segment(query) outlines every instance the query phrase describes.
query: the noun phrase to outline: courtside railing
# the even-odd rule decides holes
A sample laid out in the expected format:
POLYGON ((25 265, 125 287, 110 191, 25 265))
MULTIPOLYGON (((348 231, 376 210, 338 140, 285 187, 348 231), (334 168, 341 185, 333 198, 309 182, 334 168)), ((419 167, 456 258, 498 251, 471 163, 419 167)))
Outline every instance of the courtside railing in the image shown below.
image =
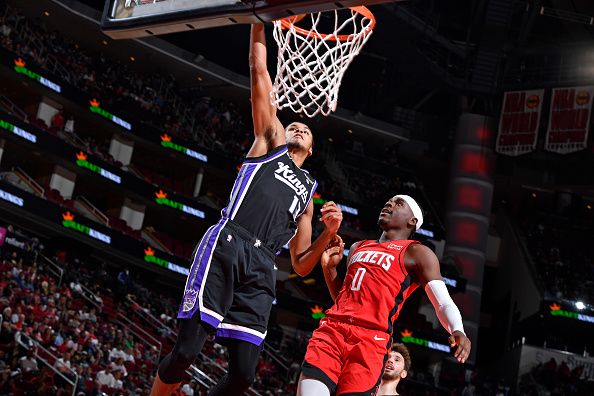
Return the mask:
POLYGON ((16 342, 22 347, 27 350, 33 350, 35 357, 54 372, 57 375, 64 379, 72 388, 72 395, 74 396, 76 391, 76 385, 78 382, 78 374, 73 370, 69 368, 65 368, 68 372, 68 376, 53 366, 58 359, 59 358, 36 341, 20 331, 16 333, 15 338, 16 342))

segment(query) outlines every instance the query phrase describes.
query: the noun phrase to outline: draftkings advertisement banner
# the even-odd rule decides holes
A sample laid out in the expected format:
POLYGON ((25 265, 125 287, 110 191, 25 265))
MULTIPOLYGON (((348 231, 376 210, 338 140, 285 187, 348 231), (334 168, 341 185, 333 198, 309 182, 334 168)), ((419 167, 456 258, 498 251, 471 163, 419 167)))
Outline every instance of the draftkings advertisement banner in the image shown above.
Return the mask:
POLYGON ((497 137, 496 148, 496 153, 512 156, 517 156, 531 152, 535 150, 540 121, 544 90, 530 90, 528 91, 520 91, 506 92, 504 96, 497 137))
POLYGON ((557 88, 552 90, 549 122, 544 149, 561 154, 566 154, 582 150, 586 147, 592 107, 592 99, 594 92, 594 86, 587 86, 585 87, 557 88))

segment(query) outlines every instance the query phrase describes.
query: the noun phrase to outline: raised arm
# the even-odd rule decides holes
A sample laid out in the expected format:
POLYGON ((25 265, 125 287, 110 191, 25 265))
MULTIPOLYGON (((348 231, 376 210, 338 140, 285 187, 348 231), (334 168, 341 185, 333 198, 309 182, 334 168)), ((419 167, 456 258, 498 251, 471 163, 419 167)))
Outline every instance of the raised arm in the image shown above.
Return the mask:
POLYGON ((263 24, 253 24, 251 28, 249 61, 251 84, 251 94, 252 112, 255 140, 253 145, 248 154, 248 157, 255 157, 263 155, 274 148, 285 143, 285 134, 284 129, 277 117, 276 112, 276 108, 271 102, 270 93, 272 90, 272 81, 267 68, 267 50, 263 24))
POLYGON ((470 354, 471 344, 470 340, 466 337, 460 312, 458 308, 450 296, 445 284, 442 279, 440 272, 439 262, 435 254, 426 246, 416 244, 410 246, 405 253, 405 264, 407 268, 413 275, 415 279, 424 289, 435 310, 437 317, 444 328, 450 334, 449 341, 451 347, 458 346, 454 354, 459 362, 464 363, 470 354))
POLYGON ((325 228, 312 244, 311 240, 312 234, 312 221, 314 210, 311 200, 306 210, 297 220, 298 228, 296 235, 290 242, 290 248, 291 260, 293 268, 298 275, 303 276, 308 275, 319 261, 322 254, 326 247, 334 237, 342 221, 342 212, 333 201, 325 203, 321 210, 322 216, 320 220, 325 223, 325 228))

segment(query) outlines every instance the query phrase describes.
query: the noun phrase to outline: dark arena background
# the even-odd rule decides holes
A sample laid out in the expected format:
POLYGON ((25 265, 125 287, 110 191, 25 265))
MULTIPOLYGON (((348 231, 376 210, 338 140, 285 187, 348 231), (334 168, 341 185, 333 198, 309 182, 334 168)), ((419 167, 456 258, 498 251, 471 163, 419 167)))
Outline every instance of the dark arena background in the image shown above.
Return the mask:
MULTIPOLYGON (((422 290, 412 294, 395 324, 393 338, 409 347, 413 366, 398 388, 400 395, 594 395, 594 161, 591 112, 594 93, 594 3, 590 0, 413 0, 369 5, 377 20, 376 30, 343 77, 336 113, 309 119, 284 110, 279 116, 284 123, 297 119, 309 124, 315 136, 314 154, 305 166, 320 183, 315 196, 314 237, 322 231, 319 209, 328 199, 340 204, 344 217, 339 233, 347 244, 380 236, 376 217, 387 199, 398 193, 413 195, 425 212, 425 223, 414 237, 435 251, 451 296, 460 309, 473 350, 466 364, 458 364, 429 300, 422 290)), ((249 24, 194 29, 186 24, 172 34, 114 39, 101 30, 104 0, 0 0, 0 395, 148 395, 160 360, 173 348, 177 332, 176 316, 194 247, 225 205, 239 167, 253 140, 248 67, 249 24)), ((294 395, 308 339, 332 303, 320 266, 305 278, 293 273, 287 249, 278 256, 277 293, 256 376, 248 395, 294 395)), ((178 395, 205 395, 227 371, 226 349, 210 338, 184 380, 178 395)), ((267 23, 270 73, 276 68, 276 46, 267 23)))

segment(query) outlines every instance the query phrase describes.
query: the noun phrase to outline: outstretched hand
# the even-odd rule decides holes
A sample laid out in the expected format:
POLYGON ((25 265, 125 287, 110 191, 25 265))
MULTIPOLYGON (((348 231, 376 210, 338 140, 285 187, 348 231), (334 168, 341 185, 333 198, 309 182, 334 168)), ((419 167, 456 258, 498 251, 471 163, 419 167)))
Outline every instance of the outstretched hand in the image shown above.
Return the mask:
POLYGON ((344 243, 340 236, 335 235, 334 239, 330 242, 322 254, 321 259, 321 264, 323 268, 331 269, 336 267, 340 262, 343 256, 344 248, 344 243))
POLYGON ((320 221, 324 222, 326 229, 331 233, 335 234, 338 230, 341 224, 343 216, 340 208, 332 201, 327 201, 321 209, 322 218, 321 216, 320 221))
POLYGON ((450 336, 448 340, 451 348, 458 346, 453 356, 461 363, 465 363, 470 353, 471 347, 471 342, 467 336, 463 333, 459 331, 454 331, 450 336))

